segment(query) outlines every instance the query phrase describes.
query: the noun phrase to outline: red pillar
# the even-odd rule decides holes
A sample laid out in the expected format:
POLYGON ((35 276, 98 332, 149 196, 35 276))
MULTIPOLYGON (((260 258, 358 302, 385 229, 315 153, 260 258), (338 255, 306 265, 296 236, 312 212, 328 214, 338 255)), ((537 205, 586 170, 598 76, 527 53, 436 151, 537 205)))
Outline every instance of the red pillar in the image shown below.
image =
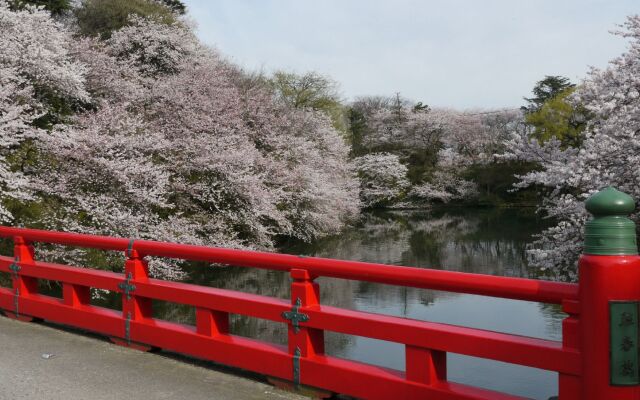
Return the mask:
POLYGON ((38 282, 37 278, 27 277, 20 274, 20 268, 18 263, 34 263, 34 249, 31 244, 25 241, 23 237, 18 236, 14 238, 14 258, 15 262, 12 266, 12 280, 14 295, 14 307, 13 312, 9 311, 5 311, 5 315, 10 318, 17 319, 21 321, 30 322, 34 320, 33 317, 25 315, 20 312, 20 302, 21 298, 27 297, 38 292, 38 282))
POLYGON ((127 259, 125 262, 124 274, 125 280, 119 285, 122 292, 123 328, 123 338, 111 338, 112 342, 119 345, 132 348, 143 351, 149 351, 153 347, 142 344, 136 341, 136 323, 145 323, 145 320, 152 318, 152 299, 140 297, 135 295, 135 287, 136 281, 141 281, 148 280, 148 264, 131 245, 126 253, 127 259))
POLYGON ((594 217, 586 223, 584 252, 579 261, 580 308, 578 325, 580 349, 582 357, 582 400, 640 400, 640 361, 638 344, 640 328, 640 257, 637 252, 635 223, 626 217, 635 209, 635 201, 629 196, 612 188, 608 188, 591 196, 586 203, 586 208, 594 217))
MULTIPOLYGON (((293 311, 293 318, 288 328, 288 341, 290 354, 295 358, 303 358, 312 357, 319 354, 324 354, 324 331, 307 327, 299 324, 304 321, 303 319, 296 323, 295 318, 299 315, 303 315, 303 310, 297 309, 308 307, 319 306, 320 302, 319 285, 314 282, 314 277, 310 275, 308 271, 297 269, 292 269, 290 273, 293 280, 291 287, 291 296, 293 311)), ((295 384, 299 384, 303 379, 304 371, 300 368, 298 363, 294 372, 293 380, 295 384)))
MULTIPOLYGON (((611 332, 610 320, 609 302, 628 300, 637 302, 640 298, 640 256, 618 256, 584 255, 580 257, 579 268, 581 313, 580 315, 582 366, 583 398, 587 400, 636 400, 640 398, 640 386, 611 386, 611 369, 620 367, 611 363, 611 332)), ((637 342, 637 337, 633 339, 637 342)))

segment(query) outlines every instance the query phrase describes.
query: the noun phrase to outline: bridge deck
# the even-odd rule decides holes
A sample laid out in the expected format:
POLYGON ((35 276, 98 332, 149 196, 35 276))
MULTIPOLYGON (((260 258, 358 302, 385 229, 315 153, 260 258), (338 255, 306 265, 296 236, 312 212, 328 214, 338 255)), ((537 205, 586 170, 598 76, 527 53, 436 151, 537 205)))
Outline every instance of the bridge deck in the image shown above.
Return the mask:
POLYGON ((55 400, 82 399, 104 400, 137 399, 143 400, 180 399, 198 400, 305 399, 309 398, 285 392, 255 380, 178 360, 160 354, 146 353, 120 347, 103 340, 34 323, 23 323, 0 316, 0 399, 32 399, 55 400), (45 354, 52 354, 52 358, 46 358, 45 354))

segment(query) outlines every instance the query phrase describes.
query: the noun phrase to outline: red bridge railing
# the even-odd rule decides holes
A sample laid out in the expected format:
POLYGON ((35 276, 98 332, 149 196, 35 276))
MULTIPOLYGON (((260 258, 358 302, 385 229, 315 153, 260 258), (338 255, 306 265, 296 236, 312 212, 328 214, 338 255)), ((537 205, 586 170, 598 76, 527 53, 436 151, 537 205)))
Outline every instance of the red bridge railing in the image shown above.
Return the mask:
POLYGON ((640 299, 640 258, 636 255, 584 256, 581 262, 580 285, 517 278, 492 276, 228 249, 6 227, 0 227, 0 237, 13 238, 14 257, 0 256, 0 270, 13 276, 13 288, 0 288, 0 307, 7 315, 25 320, 40 318, 104 334, 122 345, 136 347, 153 346, 252 371, 291 382, 367 399, 516 399, 520 397, 447 381, 446 353, 450 352, 553 371, 559 374, 559 396, 561 400, 588 399, 638 399, 637 386, 612 386, 609 364, 608 301, 640 299), (332 307, 321 304, 316 278, 322 276, 557 304, 569 315, 563 322, 561 342, 332 307), (148 276, 146 256, 155 256, 285 271, 291 275, 291 301, 234 291, 154 279, 148 276), (406 368, 400 371, 329 356, 324 351, 324 331, 331 331, 400 343, 405 346, 406 368), (35 259, 32 244, 38 242, 125 252, 124 274, 43 262, 35 259), (288 324, 288 347, 229 334, 229 314, 239 314, 288 324), (197 310, 195 327, 152 318, 151 304, 153 299, 193 306, 197 310), (90 287, 122 293, 122 312, 90 304, 90 287), (63 288, 62 299, 38 293, 38 279, 60 281, 63 288))

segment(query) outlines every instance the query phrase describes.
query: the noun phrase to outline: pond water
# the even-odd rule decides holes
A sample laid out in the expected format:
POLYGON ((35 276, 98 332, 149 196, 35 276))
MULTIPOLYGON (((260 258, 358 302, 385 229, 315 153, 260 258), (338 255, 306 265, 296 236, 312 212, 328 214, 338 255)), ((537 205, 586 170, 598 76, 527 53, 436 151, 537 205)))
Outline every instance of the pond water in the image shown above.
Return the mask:
MULTIPOLYGON (((525 246, 546 224, 529 209, 464 209, 458 208, 426 211, 395 211, 364 214, 360 223, 338 235, 307 244, 290 244, 282 247, 281 252, 295 254, 505 276, 530 277, 524 254, 525 246)), ((563 315, 558 306, 529 302, 443 292, 329 278, 320 278, 321 302, 330 305, 421 320, 447 323, 560 341, 563 315)), ((448 353, 448 379, 454 381, 532 398, 546 400, 557 393, 557 373, 448 353)), ((228 267, 215 269, 194 267, 190 270, 189 282, 288 299, 290 279, 286 273, 262 270, 228 267)), ((326 350, 327 354, 397 369, 404 370, 404 347, 399 344, 326 332, 326 350)), ((278 343, 286 343, 286 325, 239 316, 232 316, 232 333, 278 343)), ((161 318, 193 323, 194 317, 192 308, 157 305, 156 312, 161 318)))

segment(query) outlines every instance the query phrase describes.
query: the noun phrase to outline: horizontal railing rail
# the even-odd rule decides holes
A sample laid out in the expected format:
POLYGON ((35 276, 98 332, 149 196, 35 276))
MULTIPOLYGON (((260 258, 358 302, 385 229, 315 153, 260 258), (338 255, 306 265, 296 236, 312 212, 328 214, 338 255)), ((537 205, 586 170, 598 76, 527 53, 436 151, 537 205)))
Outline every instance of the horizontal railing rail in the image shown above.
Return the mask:
POLYGON ((489 296, 511 299, 560 304, 564 301, 578 300, 578 285, 574 284, 531 279, 517 278, 389 265, 272 253, 159 242, 144 240, 135 240, 73 233, 53 232, 40 230, 9 227, 0 227, 0 237, 9 238, 19 236, 30 242, 39 242, 106 250, 127 251, 130 246, 142 256, 152 256, 226 264, 237 266, 286 271, 293 269, 305 269, 312 275, 364 281, 419 288, 489 296))
POLYGON ((153 346, 202 358, 301 384, 368 399, 516 399, 520 397, 447 381, 446 352, 455 353, 559 372, 562 380, 576 381, 581 373, 581 353, 570 339, 559 342, 479 329, 326 306, 320 303, 318 285, 313 279, 322 276, 559 304, 571 315, 571 324, 578 320, 578 285, 517 278, 512 278, 259 252, 227 249, 7 227, 0 227, 0 237, 14 239, 14 257, 0 256, 0 272, 12 274, 13 288, 0 288, 0 309, 16 317, 35 317, 105 334, 120 344, 134 347, 153 346), (291 302, 266 296, 149 278, 144 256, 165 257, 285 271, 291 274, 291 302), (406 369, 401 371, 330 356, 324 353, 324 330, 399 343, 405 346, 406 369), (124 273, 102 271, 34 260, 32 244, 36 242, 120 251, 126 254, 124 273), (236 314, 288 324, 288 345, 284 346, 230 334, 229 314, 236 314), (196 308, 196 325, 185 325, 154 318, 150 308, 152 299, 187 305, 196 308), (121 293, 122 312, 92 305, 90 301, 90 287, 121 293), (62 299, 38 293, 37 279, 61 282, 63 289, 62 299))

